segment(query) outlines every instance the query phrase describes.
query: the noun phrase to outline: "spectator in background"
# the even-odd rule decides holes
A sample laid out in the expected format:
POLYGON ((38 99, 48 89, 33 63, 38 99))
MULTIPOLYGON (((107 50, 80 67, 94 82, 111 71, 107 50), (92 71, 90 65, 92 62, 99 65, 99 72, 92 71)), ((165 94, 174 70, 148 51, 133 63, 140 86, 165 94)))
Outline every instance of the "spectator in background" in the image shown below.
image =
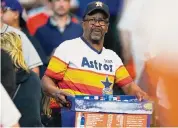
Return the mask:
MULTIPOLYGON (((20 1, 26 10, 27 16, 26 15, 27 26, 31 35, 35 35, 34 34, 38 28, 42 26, 47 23, 49 16, 52 16, 53 14, 53 12, 50 5, 50 1, 48 0, 29 0, 31 4, 29 5, 27 1, 25 0, 20 0, 20 1)), ((78 0, 70 0, 70 10, 72 13, 77 11, 75 10, 77 10, 79 5, 78 0)), ((72 20, 77 21, 76 16, 72 15, 72 20)))
POLYGON ((12 98, 15 92, 17 86, 16 85, 16 81, 15 77, 16 79, 15 71, 11 58, 7 52, 2 49, 1 50, 1 82, 4 87, 8 93, 11 98, 12 98))
POLYGON ((78 37, 82 35, 82 28, 77 19, 71 16, 69 12, 70 10, 70 0, 49 0, 51 6, 52 12, 53 10, 53 15, 49 17, 47 23, 44 24, 44 25, 37 29, 37 30, 34 35, 40 42, 47 57, 50 57, 54 49, 64 41, 78 37))
POLYGON ((51 16, 53 12, 52 11, 50 8, 48 2, 49 4, 48 0, 27 0, 29 1, 23 0, 18 1, 21 3, 25 10, 25 12, 23 16, 23 17, 27 23, 27 27, 29 31, 30 34, 33 35, 34 35, 34 34, 38 28, 44 25, 47 21, 49 16, 51 16))
MULTIPOLYGON (((52 14, 52 11, 48 5, 48 0, 27 0, 29 1, 25 0, 19 0, 19 1, 24 8, 26 9, 28 16, 28 18, 33 17, 33 16, 38 14, 40 13, 44 13, 49 16, 53 15, 52 14)), ((71 8, 70 9, 72 12, 76 10, 79 6, 79 4, 78 0, 71 0, 70 4, 71 8)))
POLYGON ((10 56, 12 60, 16 73, 16 83, 17 87, 15 92, 13 96, 13 99, 16 106, 18 108, 22 115, 22 117, 19 122, 22 127, 40 127, 42 126, 40 114, 41 91, 41 85, 39 77, 33 72, 29 70, 29 69, 25 62, 22 52, 22 44, 21 39, 19 35, 13 32, 6 32, 1 35, 1 48, 7 52, 10 56))
POLYGON ((0 82, 0 104, 1 102, 0 109, 0 127, 10 127, 19 128, 19 123, 18 123, 21 116, 20 112, 18 110, 12 101, 5 89, 0 82))
MULTIPOLYGON (((15 15, 14 18, 18 18, 16 17, 20 14, 16 11, 11 11, 15 9, 16 5, 17 5, 18 8, 20 6, 16 4, 11 4, 13 5, 10 7, 6 7, 6 2, 15 2, 13 1, 5 1, 3 0, 1 3, 1 7, 0 14, 1 20, 0 24, 1 32, 2 34, 8 32, 14 32, 18 34, 18 36, 19 34, 23 43, 22 44, 23 52, 26 63, 30 69, 31 69, 38 74, 39 74, 39 66, 41 66, 43 64, 38 54, 29 40, 25 34, 21 31, 4 23, 5 22, 9 23, 8 20, 15 15)), ((12 24, 15 22, 9 22, 12 24)))
POLYGON ((3 21, 9 25, 16 28, 21 30, 21 31, 25 33, 28 38, 32 43, 39 55, 43 63, 45 63, 46 62, 44 52, 40 44, 37 39, 36 40, 33 36, 32 37, 29 33, 26 27, 26 23, 24 19, 22 17, 23 8, 22 7, 18 1, 16 0, 4 0, 5 5, 4 8, 8 10, 5 12, 4 11, 3 21), (11 13, 6 12, 9 11, 11 12, 11 13))
POLYGON ((15 71, 14 66, 12 62, 11 58, 7 52, 2 49, 1 50, 1 79, 2 85, 0 82, 0 104, 1 102, 0 109, 0 127, 19 127, 19 125, 18 123, 21 116, 20 112, 18 110, 14 104, 11 99, 12 99, 15 93, 16 89, 17 85, 16 87, 15 71), (10 115, 12 116, 9 116, 10 115))
POLYGON ((16 89, 17 85, 16 87, 15 71, 14 66, 11 59, 10 55, 5 51, 2 48, 1 51, 1 79, 2 85, 0 82, 0 104, 1 102, 0 109, 0 127, 19 127, 19 123, 18 123, 21 116, 20 112, 18 110, 14 104, 11 99, 12 99, 15 93, 16 89), (12 116, 9 116, 10 115, 12 116))

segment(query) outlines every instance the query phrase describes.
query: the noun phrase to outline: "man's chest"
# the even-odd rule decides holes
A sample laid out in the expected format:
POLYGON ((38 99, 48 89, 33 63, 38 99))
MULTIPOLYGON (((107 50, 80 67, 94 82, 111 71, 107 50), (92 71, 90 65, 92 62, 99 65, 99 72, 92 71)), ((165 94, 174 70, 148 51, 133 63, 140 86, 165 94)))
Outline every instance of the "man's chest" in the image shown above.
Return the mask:
POLYGON ((74 54, 70 57, 69 66, 70 67, 72 68, 84 70, 91 71, 98 73, 100 73, 110 75, 115 75, 116 67, 114 63, 114 59, 109 57, 110 56, 107 56, 100 54, 99 55, 95 54, 88 53, 88 54, 81 53, 79 54, 80 53, 76 53, 74 54))

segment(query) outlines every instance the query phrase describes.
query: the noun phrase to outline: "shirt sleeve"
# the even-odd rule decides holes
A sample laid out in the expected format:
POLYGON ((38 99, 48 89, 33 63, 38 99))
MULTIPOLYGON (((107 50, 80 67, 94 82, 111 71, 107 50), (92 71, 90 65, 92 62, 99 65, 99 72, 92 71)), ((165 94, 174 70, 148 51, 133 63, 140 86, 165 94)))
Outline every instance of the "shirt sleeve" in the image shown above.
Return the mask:
POLYGON ((58 80, 62 80, 64 76, 67 69, 69 63, 68 54, 68 49, 64 41, 61 45, 60 43, 60 46, 57 47, 53 55, 50 60, 49 64, 45 73, 45 75, 46 75, 54 79, 58 80))
POLYGON ((22 34, 22 38, 21 36, 22 41, 22 45, 25 61, 26 63, 30 69, 43 65, 43 64, 37 52, 32 44, 25 34, 22 34))
POLYGON ((123 64, 120 58, 116 55, 115 61, 116 60, 115 62, 116 66, 115 79, 115 83, 120 87, 124 86, 132 82, 133 81, 131 77, 123 64))
POLYGON ((1 127, 10 127, 18 123, 21 116, 20 112, 18 110, 12 101, 10 97, 2 85, 1 83, 0 85, 0 93, 1 91, 0 100, 0 104, 1 102, 0 109, 0 123, 1 127))

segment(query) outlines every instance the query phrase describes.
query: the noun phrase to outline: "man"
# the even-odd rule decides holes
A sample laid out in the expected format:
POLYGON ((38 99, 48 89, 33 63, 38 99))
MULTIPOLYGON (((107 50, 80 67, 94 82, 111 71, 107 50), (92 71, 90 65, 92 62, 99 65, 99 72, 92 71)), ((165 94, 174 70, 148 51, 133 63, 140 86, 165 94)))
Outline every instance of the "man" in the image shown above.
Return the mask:
POLYGON ((64 41, 78 37, 82 35, 82 28, 81 26, 76 19, 77 18, 73 18, 69 13, 70 9, 70 0, 49 0, 51 8, 53 12, 53 15, 49 17, 46 23, 45 23, 40 27, 36 30, 34 35, 40 42, 46 55, 46 56, 50 57, 52 54, 54 49, 60 44, 64 41))
POLYGON ((89 3, 83 17, 83 21, 82 24, 84 32, 83 31, 83 36, 75 39, 66 41, 61 44, 55 51, 54 55, 51 59, 47 69, 45 75, 42 80, 43 82, 43 90, 47 93, 52 97, 57 98, 61 106, 66 103, 65 95, 84 95, 82 94, 91 95, 102 95, 103 88, 110 87, 108 88, 112 89, 114 83, 121 87, 125 93, 129 95, 133 95, 137 96, 139 100, 143 99, 148 98, 146 93, 141 90, 137 85, 135 85, 122 63, 120 58, 116 54, 116 53, 110 50, 104 48, 103 45, 104 37, 108 30, 109 12, 108 6, 103 3, 98 1, 99 2, 93 2, 89 3))
POLYGON ((39 74, 39 66, 41 66, 43 64, 38 54, 33 46, 25 34, 21 31, 4 23, 5 22, 7 22, 9 24, 11 23, 11 25, 16 26, 16 22, 9 22, 12 21, 8 19, 13 19, 10 17, 14 17, 16 19, 17 16, 21 14, 18 13, 18 11, 11 11, 14 10, 21 9, 22 11, 22 7, 15 1, 5 0, 7 1, 2 1, 1 8, 1 13, 0 11, 1 19, 0 25, 1 31, 1 33, 10 32, 14 32, 20 35, 23 44, 22 45, 24 55, 26 63, 30 69, 31 69, 38 74, 39 74), (12 1, 15 4, 11 4, 12 1), (7 6, 5 5, 10 5, 12 6, 7 6))
MULTIPOLYGON (((45 24, 46 24, 47 21, 50 15, 51 17, 53 14, 53 12, 51 8, 50 7, 50 1, 48 0, 30 0, 30 2, 25 0, 20 0, 20 2, 26 10, 27 14, 26 16, 27 26, 29 30, 30 34, 34 35, 37 29, 45 24), (30 3, 32 4, 29 4, 30 3)), ((71 0, 70 5, 70 10, 73 14, 77 10, 79 5, 78 0, 71 0)), ((78 20, 74 17, 73 18, 74 20, 78 20)))

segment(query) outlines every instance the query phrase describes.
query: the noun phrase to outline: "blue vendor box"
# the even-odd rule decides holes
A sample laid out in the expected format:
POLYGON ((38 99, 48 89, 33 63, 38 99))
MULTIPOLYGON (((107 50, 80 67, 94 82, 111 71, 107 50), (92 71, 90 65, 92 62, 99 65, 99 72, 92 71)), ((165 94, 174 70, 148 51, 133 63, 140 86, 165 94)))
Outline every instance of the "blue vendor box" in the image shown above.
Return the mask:
POLYGON ((72 104, 70 109, 64 108, 63 107, 61 111, 62 123, 62 127, 81 127, 93 127, 149 127, 150 125, 151 115, 153 112, 153 102, 149 101, 143 101, 139 102, 135 96, 118 95, 103 97, 105 96, 97 96, 77 95, 79 96, 71 97, 67 97, 68 101, 72 104))

